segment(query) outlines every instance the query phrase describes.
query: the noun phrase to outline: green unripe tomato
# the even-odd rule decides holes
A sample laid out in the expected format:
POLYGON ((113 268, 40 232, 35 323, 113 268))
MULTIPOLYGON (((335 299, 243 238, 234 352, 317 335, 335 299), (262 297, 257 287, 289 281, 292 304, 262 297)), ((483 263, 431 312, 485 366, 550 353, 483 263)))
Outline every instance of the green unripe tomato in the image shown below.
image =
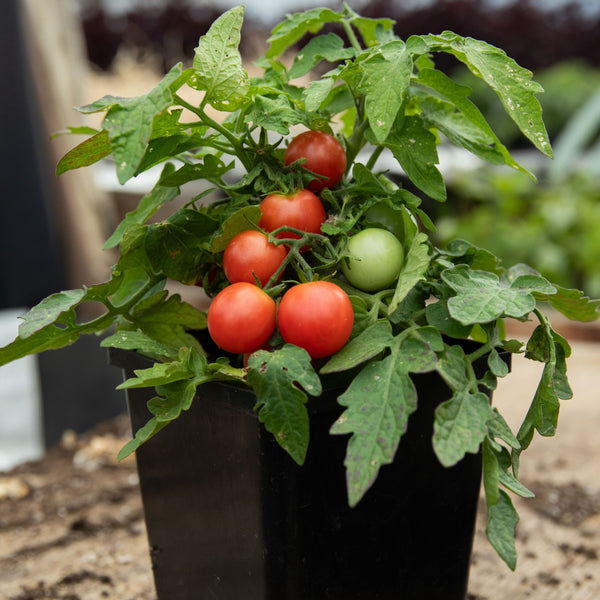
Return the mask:
POLYGON ((403 248, 399 240, 390 232, 385 229, 377 228, 366 228, 350 238, 347 248, 350 258, 341 262, 344 274, 350 283, 357 288, 366 291, 378 291, 388 287, 395 281, 399 274, 403 265, 404 255, 403 248))

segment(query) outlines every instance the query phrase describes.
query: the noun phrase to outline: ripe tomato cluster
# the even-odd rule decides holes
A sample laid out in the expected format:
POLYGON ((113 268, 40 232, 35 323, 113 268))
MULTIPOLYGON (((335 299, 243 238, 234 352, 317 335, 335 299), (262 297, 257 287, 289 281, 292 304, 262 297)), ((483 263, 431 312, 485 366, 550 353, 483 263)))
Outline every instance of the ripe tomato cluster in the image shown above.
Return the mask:
MULTIPOLYGON (((230 284, 214 297, 208 311, 208 330, 214 342, 223 350, 237 354, 247 354, 265 347, 277 328, 285 342, 304 348, 312 358, 321 358, 333 354, 343 346, 351 335, 354 319, 353 307, 347 294, 335 283, 328 281, 314 281, 292 285, 283 295, 278 303, 262 288, 276 275, 277 281, 281 277, 288 252, 287 244, 270 242, 267 234, 285 227, 308 233, 319 233, 326 216, 325 210, 315 191, 337 185, 345 172, 346 156, 343 147, 333 136, 321 131, 309 131, 295 137, 287 148, 284 158, 286 166, 297 162, 317 177, 308 184, 308 189, 299 189, 290 194, 273 193, 266 196, 261 203, 260 230, 244 230, 230 240, 223 254, 223 270, 230 284)), ((297 232, 284 230, 274 234, 278 239, 289 240, 301 238, 297 232)), ((307 251, 304 245, 299 252, 307 251)))

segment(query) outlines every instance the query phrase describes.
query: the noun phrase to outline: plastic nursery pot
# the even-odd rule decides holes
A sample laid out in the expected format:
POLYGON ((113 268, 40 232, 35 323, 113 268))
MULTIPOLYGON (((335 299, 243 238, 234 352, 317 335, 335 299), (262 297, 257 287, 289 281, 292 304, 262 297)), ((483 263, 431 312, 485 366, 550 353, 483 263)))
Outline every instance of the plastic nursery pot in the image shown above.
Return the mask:
MULTIPOLYGON (((264 428, 253 411, 255 396, 251 391, 227 384, 213 383, 203 385, 189 410, 137 450, 137 462, 156 589, 160 600, 196 600, 201 597, 225 600, 465 600, 481 476, 481 456, 469 454, 453 468, 442 468, 433 452, 431 442, 434 407, 449 397, 448 389, 436 373, 415 377, 420 406, 410 419, 393 463, 382 468, 374 485, 355 508, 348 508, 343 463, 348 437, 329 435, 329 429, 342 410, 335 401, 341 390, 326 392, 320 399, 310 400, 311 426, 309 450, 304 466, 298 467, 264 428)), ((155 395, 153 389, 132 389, 128 391, 128 407, 134 432, 149 419, 146 402, 155 395)), ((145 364, 135 353, 111 350, 111 364, 122 367, 127 377, 145 364)))

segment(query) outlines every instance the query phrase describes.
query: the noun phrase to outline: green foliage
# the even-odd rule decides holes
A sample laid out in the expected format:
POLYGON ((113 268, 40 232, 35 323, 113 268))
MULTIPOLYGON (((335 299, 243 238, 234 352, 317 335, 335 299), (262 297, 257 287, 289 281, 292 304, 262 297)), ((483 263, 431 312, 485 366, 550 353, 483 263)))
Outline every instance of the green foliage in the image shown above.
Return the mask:
MULTIPOLYGON (((118 454, 124 458, 192 405, 198 385, 220 380, 254 389, 259 420, 297 464, 303 464, 310 441, 308 396, 320 397, 325 381, 342 382, 345 390, 337 399, 343 410, 330 433, 349 436, 346 465, 349 504, 353 506, 367 494, 382 467, 392 462, 419 399, 412 375, 423 373, 441 377, 450 389, 435 413, 433 447, 442 465, 452 466, 468 453, 483 452, 488 538, 511 569, 515 566, 514 529, 518 518, 507 491, 524 496, 532 495, 518 480, 519 458, 535 436, 555 433, 560 401, 572 395, 565 373, 570 347, 551 327, 537 305, 546 302, 570 318, 588 321, 597 317, 599 304, 565 283, 553 284, 517 257, 517 266, 505 269, 493 251, 470 241, 454 240, 439 247, 435 243, 449 227, 449 215, 437 223, 420 207, 421 199, 374 168, 383 152, 397 161, 414 186, 433 201, 454 203, 437 164, 440 136, 492 164, 509 166, 524 181, 527 170, 512 157, 464 86, 437 70, 434 61, 439 52, 455 57, 496 96, 522 135, 547 157, 552 153, 536 95, 543 89, 498 47, 450 32, 398 39, 388 19, 365 19, 346 7, 341 12, 320 8, 291 15, 273 30, 260 77, 248 78, 238 50, 244 9, 238 6, 223 14, 199 40, 191 69, 176 65, 151 92, 135 98, 105 97, 79 110, 84 113, 105 112, 100 131, 72 129, 90 136, 64 156, 57 168, 59 174, 111 155, 121 184, 155 165, 163 165, 158 182, 108 238, 106 248, 119 247, 120 255, 108 283, 54 294, 25 314, 17 339, 0 350, 0 364, 74 342, 80 335, 115 330, 102 345, 136 351, 152 359, 149 368, 137 370, 120 388, 154 387, 157 395, 148 403, 152 418, 118 454), (168 289, 172 281, 190 285, 200 281, 210 297, 227 284, 222 273, 222 252, 236 232, 259 228, 261 198, 269 192, 296 190, 306 173, 283 165, 284 137, 295 125, 335 132, 346 150, 348 169, 341 184, 320 194, 329 217, 318 234, 283 228, 268 235, 271 242, 288 246, 279 282, 274 275, 263 289, 277 300, 292 284, 319 279, 334 281, 348 293, 356 316, 350 341, 334 356, 312 362, 306 350, 284 343, 276 331, 267 349, 253 352, 245 369, 241 357, 220 353, 204 341, 207 315, 168 289), (403 245, 405 261, 396 283, 372 295, 353 288, 341 275, 348 237, 368 226, 391 227, 403 245), (518 433, 514 434, 486 395, 509 370, 500 352, 524 352, 526 357, 544 364, 540 384, 518 433), (179 186, 201 178, 220 191, 220 199, 206 206, 196 199, 156 224, 148 219, 179 195, 179 186), (540 324, 527 344, 502 338, 504 319, 537 319, 540 324), (78 321, 78 308, 88 301, 102 304, 105 312, 90 321, 78 321), (330 70, 301 88, 291 81, 320 68, 325 60, 330 70), (279 58, 297 43, 304 44, 288 69, 279 58), (187 86, 203 93, 197 105, 186 101, 179 92, 187 86), (285 230, 301 236, 291 241, 275 237, 285 230), (231 180, 235 165, 243 171, 236 182, 231 180), (484 365, 484 374, 476 376, 475 362, 484 365)), ((521 238, 513 229, 495 250, 503 259, 507 241, 521 238)), ((478 228, 493 243, 498 226, 478 228)))

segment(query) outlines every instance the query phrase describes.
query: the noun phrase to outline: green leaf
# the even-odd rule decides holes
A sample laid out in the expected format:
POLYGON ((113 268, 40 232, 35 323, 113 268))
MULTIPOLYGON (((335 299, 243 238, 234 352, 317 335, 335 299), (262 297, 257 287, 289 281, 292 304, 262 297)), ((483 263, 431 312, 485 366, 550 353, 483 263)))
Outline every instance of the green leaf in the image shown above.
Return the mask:
POLYGON ((179 417, 182 411, 190 408, 196 392, 197 385, 195 380, 183 380, 156 387, 159 396, 155 397, 148 402, 148 410, 155 416, 159 422, 169 422, 179 417))
POLYGON ((491 372, 497 377, 505 377, 509 372, 509 368, 505 361, 501 357, 496 349, 492 349, 489 354, 487 362, 491 372))
POLYGON ((418 282, 424 279, 430 263, 428 235, 419 231, 411 240, 407 240, 405 244, 409 248, 405 250, 405 263, 400 273, 394 294, 389 306, 389 315, 394 312, 418 282))
POLYGON ((464 389, 456 391, 451 399, 444 402, 438 406, 435 413, 433 443, 434 450, 441 464, 446 467, 452 466, 461 460, 466 453, 477 453, 481 444, 487 433, 487 424, 494 416, 490 404, 489 398, 482 392, 471 393, 464 389))
POLYGON ((321 394, 321 381, 310 365, 310 357, 306 351, 296 346, 286 345, 279 350, 273 352, 259 351, 251 355, 248 362, 248 384, 252 386, 257 396, 256 408, 260 420, 275 439, 300 466, 304 463, 309 441, 309 426, 308 413, 305 405, 307 398, 306 393, 316 397, 321 394))
POLYGON ((487 515, 486 534, 491 544, 499 555, 513 571, 516 567, 517 555, 515 545, 515 529, 519 519, 518 515, 508 495, 504 491, 500 490, 498 496, 497 502, 487 506, 487 515))
POLYGON ((287 98, 280 96, 274 98, 270 98, 263 96, 255 96, 252 107, 247 113, 246 120, 253 123, 257 127, 261 127, 268 130, 274 131, 282 135, 286 135, 290 134, 289 125, 293 125, 304 123, 304 115, 295 110, 287 98))
POLYGON ((453 389, 466 389, 469 384, 469 380, 467 370, 467 363, 465 357, 464 351, 460 345, 454 345, 452 346, 447 346, 444 353, 440 356, 437 365, 437 369, 439 373, 449 386, 453 389))
POLYGON ((79 144, 69 151, 59 160, 56 170, 56 175, 59 176, 66 171, 90 165, 109 155, 112 151, 109 138, 108 131, 103 129, 79 144))
POLYGON ((108 132, 116 166, 118 180, 122 184, 135 175, 144 156, 152 131, 153 119, 172 104, 174 98, 170 87, 180 78, 183 69, 179 63, 169 71, 157 86, 146 95, 124 99, 114 99, 108 102, 109 109, 102 123, 104 129, 108 132))
POLYGON ((368 363, 353 380, 347 390, 338 399, 339 404, 347 408, 329 430, 333 434, 352 434, 348 444, 345 462, 349 506, 356 505, 374 482, 381 466, 392 462, 402 435, 406 432, 409 415, 417 408, 417 394, 409 374, 397 365, 401 354, 387 356, 384 360, 368 363))
POLYGON ((135 433, 135 437, 124 445, 119 452, 116 460, 121 461, 126 458, 134 452, 144 443, 155 435, 167 425, 170 421, 159 421, 158 417, 153 417, 141 428, 135 433))
POLYGON ((249 229, 257 229, 260 218, 262 213, 259 206, 247 206, 238 210, 223 223, 221 233, 217 236, 213 240, 210 248, 212 252, 217 253, 223 252, 231 239, 240 232, 249 229))
POLYGON ((158 342, 140 331, 130 331, 122 330, 102 340, 100 347, 112 347, 127 350, 134 350, 149 356, 156 357, 175 358, 179 350, 175 347, 166 345, 158 342))
POLYGON ((412 58, 402 41, 395 40, 378 48, 376 54, 360 64, 364 74, 359 88, 365 97, 365 106, 367 118, 378 143, 384 144, 395 123, 398 114, 405 103, 413 67, 412 58))
MULTIPOLYGON (((456 83, 442 72, 432 68, 426 68, 419 71, 416 81, 434 90, 453 104, 463 117, 485 136, 481 140, 490 139, 491 163, 497 162, 498 157, 502 157, 502 162, 513 168, 529 174, 530 173, 513 159, 506 148, 495 134, 476 105, 471 102, 468 98, 471 91, 468 87, 456 83)), ((487 150, 475 147, 475 154, 487 160, 487 150)), ((468 144, 461 143, 458 138, 455 142, 468 148, 468 144)))
POLYGON ((181 348, 178 354, 178 360, 174 360, 169 362, 159 362, 148 368, 134 370, 135 377, 131 377, 119 385, 116 389, 128 389, 150 387, 166 384, 191 378, 194 374, 190 367, 190 348, 181 348))
POLYGON ((536 294, 536 298, 540 300, 549 302, 553 308, 571 320, 586 322, 592 322, 599 318, 600 314, 600 299, 592 300, 588 297, 580 290, 564 288, 556 285, 556 294, 536 294))
POLYGON ((390 326, 388 322, 380 320, 376 322, 346 344, 333 356, 326 363, 319 371, 321 374, 325 374, 343 371, 354 367, 374 357, 392 344, 393 340, 393 335, 390 326))
POLYGON ((474 74, 484 80, 498 95, 506 111, 527 138, 545 155, 553 157, 547 132, 542 119, 542 110, 535 94, 543 92, 543 88, 531 79, 533 74, 528 70, 521 67, 502 50, 483 41, 461 36, 451 32, 445 32, 440 35, 421 36, 431 50, 448 52, 467 65, 474 74))
POLYGON ((393 28, 395 21, 388 18, 368 18, 362 17, 354 13, 351 20, 351 24, 358 29, 362 36, 364 42, 367 47, 373 46, 380 42, 383 42, 390 38, 394 37, 393 28))
POLYGON ((464 325, 455 319, 450 315, 446 301, 441 300, 427 304, 426 309, 426 314, 427 322, 435 327, 445 334, 456 339, 464 339, 468 338, 472 330, 472 325, 464 325))
POLYGON ((299 52, 296 56, 288 74, 290 79, 294 79, 305 75, 315 67, 321 60, 325 60, 334 63, 351 58, 356 54, 353 48, 345 48, 343 39, 333 33, 329 33, 324 35, 312 38, 299 52))
POLYGON ((85 295, 85 289, 74 289, 53 294, 43 300, 21 317, 23 321, 19 327, 19 339, 26 339, 49 324, 55 323, 60 316, 69 311, 81 302, 85 295))
POLYGON ((435 165, 439 162, 435 136, 425 127, 421 118, 409 116, 404 119, 404 126, 399 130, 393 130, 385 140, 384 145, 389 148, 396 159, 411 181, 420 189, 434 199, 440 201, 446 201, 446 190, 444 181, 441 174, 435 165))
POLYGON ((191 164, 187 163, 174 172, 170 171, 163 171, 159 180, 158 185, 166 187, 177 187, 189 182, 204 179, 211 181, 216 181, 229 171, 234 168, 234 160, 227 164, 223 163, 220 159, 215 156, 209 154, 203 157, 203 162, 191 164))
MULTIPOLYGON (((175 187, 162 187, 159 181, 151 191, 144 195, 139 202, 136 208, 128 213, 104 245, 104 249, 110 249, 120 244, 123 238, 124 233, 132 224, 143 224, 164 204, 173 200, 179 193, 179 189, 175 187)), ((175 170, 173 164, 166 164, 162 172, 161 178, 175 170)))
POLYGON ((267 40, 269 47, 266 53, 266 58, 275 58, 281 55, 288 48, 294 44, 308 33, 314 34, 318 33, 325 24, 339 22, 343 19, 342 15, 326 8, 317 8, 298 13, 288 14, 285 20, 276 26, 267 40))
POLYGON ((202 251, 207 249, 209 240, 219 223, 207 215, 196 210, 182 209, 170 217, 167 221, 149 226, 145 240, 145 248, 150 262, 156 272, 161 272, 170 278, 185 283, 194 283, 197 278, 202 258, 202 251))
POLYGON ((527 276, 520 276, 510 282, 505 279, 501 279, 494 273, 478 270, 471 270, 465 264, 442 272, 442 280, 458 293, 447 301, 450 316, 465 325, 491 322, 503 316, 521 318, 529 314, 536 306, 536 301, 532 293, 537 292, 544 293, 553 288, 543 277, 527 276))
POLYGON ((213 23, 206 34, 200 38, 193 62, 193 72, 187 83, 193 88, 205 91, 203 103, 212 105, 216 109, 227 111, 233 111, 247 101, 247 93, 249 89, 248 75, 242 66, 242 62, 239 48, 244 12, 244 6, 237 6, 226 12, 213 23))

